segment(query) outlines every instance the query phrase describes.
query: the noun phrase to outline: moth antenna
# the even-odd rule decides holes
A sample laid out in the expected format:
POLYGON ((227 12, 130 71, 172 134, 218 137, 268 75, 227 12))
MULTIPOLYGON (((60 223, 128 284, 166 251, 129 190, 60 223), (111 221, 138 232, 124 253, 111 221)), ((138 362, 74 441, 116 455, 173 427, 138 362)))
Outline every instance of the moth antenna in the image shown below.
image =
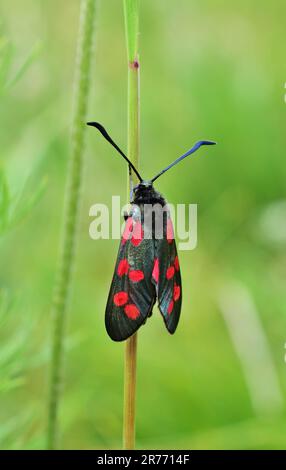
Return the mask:
POLYGON ((138 178, 141 183, 143 181, 139 173, 132 163, 112 139, 109 135, 105 129, 100 123, 96 122, 88 122, 87 125, 97 128, 106 140, 115 148, 128 163, 130 169, 130 166, 138 178))
POLYGON ((216 143, 217 142, 209 141, 199 141, 189 150, 184 154, 176 159, 174 162, 169 165, 155 176, 151 180, 152 183, 163 174, 182 160, 191 154, 195 152, 203 145, 215 145, 216 143))

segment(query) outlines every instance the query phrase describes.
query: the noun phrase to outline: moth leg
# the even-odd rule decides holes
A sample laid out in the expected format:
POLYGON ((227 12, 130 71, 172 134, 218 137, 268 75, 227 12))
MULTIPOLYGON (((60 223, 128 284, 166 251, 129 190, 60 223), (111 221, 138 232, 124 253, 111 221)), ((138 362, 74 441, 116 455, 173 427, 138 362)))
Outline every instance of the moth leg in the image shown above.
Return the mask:
POLYGON ((132 216, 132 212, 129 213, 126 211, 125 210, 123 215, 125 223, 127 219, 132 216))

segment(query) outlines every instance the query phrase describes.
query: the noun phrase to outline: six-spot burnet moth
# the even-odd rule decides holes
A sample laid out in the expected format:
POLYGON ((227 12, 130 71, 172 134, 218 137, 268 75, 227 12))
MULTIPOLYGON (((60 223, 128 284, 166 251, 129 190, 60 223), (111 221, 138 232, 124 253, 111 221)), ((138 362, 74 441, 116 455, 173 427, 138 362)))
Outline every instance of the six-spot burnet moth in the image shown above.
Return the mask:
POLYGON ((175 331, 179 320, 182 300, 182 290, 180 268, 171 218, 166 201, 162 195, 154 189, 153 182, 169 169, 204 145, 211 145, 216 143, 211 141, 199 141, 187 152, 178 158, 150 180, 143 180, 138 171, 127 157, 111 138, 101 124, 94 122, 86 123, 98 129, 105 138, 121 155, 129 163, 129 172, 133 170, 139 180, 139 184, 132 189, 130 213, 125 217, 126 222, 120 245, 114 273, 107 302, 105 317, 105 323, 107 332, 114 341, 121 341, 126 339, 136 332, 141 325, 151 316, 153 307, 157 299, 159 309, 163 317, 167 329, 172 335, 175 331), (153 208, 158 206, 164 208, 162 230, 159 238, 155 229, 156 221, 153 216, 153 208), (148 218, 148 207, 151 214, 148 218))

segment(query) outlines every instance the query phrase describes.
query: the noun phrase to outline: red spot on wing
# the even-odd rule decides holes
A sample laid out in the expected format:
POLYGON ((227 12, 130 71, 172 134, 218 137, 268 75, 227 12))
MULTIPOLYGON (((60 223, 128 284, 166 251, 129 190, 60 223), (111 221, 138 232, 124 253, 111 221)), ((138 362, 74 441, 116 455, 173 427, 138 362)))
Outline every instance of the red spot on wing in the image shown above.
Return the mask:
POLYGON ((144 279, 144 275, 143 271, 139 270, 133 270, 129 272, 129 279, 134 282, 138 282, 144 279))
POLYGON ((129 304, 125 306, 124 311, 128 318, 135 320, 140 315, 140 311, 139 310, 136 306, 135 304, 129 304))
POLYGON ((153 279, 158 283, 159 275, 159 262, 158 258, 155 258, 154 263, 152 274, 153 279))
POLYGON ((114 296, 113 300, 115 305, 118 306, 122 306, 126 304, 128 300, 128 294, 126 292, 122 291, 119 292, 114 295, 114 296))
POLYGON ((174 266, 171 266, 167 269, 166 274, 166 278, 169 280, 173 278, 175 271, 175 270, 174 266))
POLYGON ((123 259, 118 263, 117 273, 120 277, 128 273, 129 268, 129 264, 127 260, 128 259, 123 259))
POLYGON ((130 237, 130 235, 132 231, 133 226, 133 222, 132 217, 128 217, 128 218, 125 225, 124 231, 122 237, 122 243, 125 244, 126 242, 130 237))
POLYGON ((176 301, 180 298, 181 292, 180 286, 175 284, 174 286, 174 290, 173 295, 174 301, 176 301))
POLYGON ((174 238, 174 234, 173 225, 171 219, 168 219, 167 222, 167 239, 168 243, 171 243, 172 242, 174 238))
POLYGON ((138 246, 142 241, 143 237, 143 230, 142 226, 140 222, 136 222, 134 226, 131 242, 134 246, 138 246))
POLYGON ((174 266, 176 271, 179 271, 180 270, 179 259, 178 261, 178 256, 176 256, 174 262, 174 266))
POLYGON ((167 312, 169 315, 172 313, 174 305, 174 301, 172 300, 171 300, 168 307, 167 312))

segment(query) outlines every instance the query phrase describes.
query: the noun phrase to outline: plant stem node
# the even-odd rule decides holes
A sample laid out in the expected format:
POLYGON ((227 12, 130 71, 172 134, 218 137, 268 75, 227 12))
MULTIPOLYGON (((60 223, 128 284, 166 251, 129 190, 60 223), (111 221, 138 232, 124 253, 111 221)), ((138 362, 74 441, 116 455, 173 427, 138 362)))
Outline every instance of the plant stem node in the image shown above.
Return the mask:
POLYGON ((134 69, 139 69, 139 61, 137 60, 133 60, 135 61, 130 61, 129 64, 129 68, 134 69))

